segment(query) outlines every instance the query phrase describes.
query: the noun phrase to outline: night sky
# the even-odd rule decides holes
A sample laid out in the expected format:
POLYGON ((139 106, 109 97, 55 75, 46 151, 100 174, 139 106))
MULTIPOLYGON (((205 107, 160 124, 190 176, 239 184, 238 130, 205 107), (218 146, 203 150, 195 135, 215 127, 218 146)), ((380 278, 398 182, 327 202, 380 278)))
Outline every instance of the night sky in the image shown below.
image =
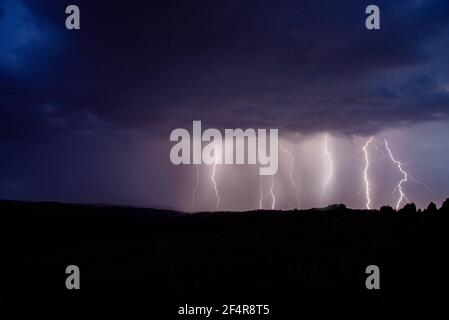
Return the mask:
MULTIPOLYGON (((280 151, 280 167, 275 179, 276 209, 320 206, 320 192, 327 169, 323 157, 323 137, 326 132, 336 169, 323 203, 344 203, 352 207, 363 208, 365 204, 362 175, 364 164, 362 145, 373 134, 382 151, 384 138, 388 140, 395 157, 417 181, 409 180, 404 186, 407 198, 423 208, 432 200, 439 206, 449 193, 449 0, 369 1, 152 1, 84 1, 0 0, 0 199, 41 200, 89 203, 103 203, 174 208, 184 210, 215 210, 215 194, 210 185, 211 166, 200 165, 200 178, 194 204, 191 199, 196 176, 196 166, 174 166, 169 160, 170 132, 177 127, 191 130, 193 120, 201 120, 206 128, 279 128, 282 145, 294 155, 294 179, 299 188, 300 206, 289 179, 289 159, 280 151), (379 5, 381 13, 381 30, 369 31, 365 29, 365 8, 370 4, 379 5), (65 7, 76 3, 81 9, 81 30, 66 30, 65 7)), ((258 166, 223 166, 217 168, 216 180, 221 196, 220 209, 245 210, 258 208, 261 182, 264 208, 271 208, 270 177, 258 177, 258 166)), ((394 164, 372 145, 369 150, 371 159, 372 206, 394 205, 399 196, 394 189, 401 176, 394 164)))

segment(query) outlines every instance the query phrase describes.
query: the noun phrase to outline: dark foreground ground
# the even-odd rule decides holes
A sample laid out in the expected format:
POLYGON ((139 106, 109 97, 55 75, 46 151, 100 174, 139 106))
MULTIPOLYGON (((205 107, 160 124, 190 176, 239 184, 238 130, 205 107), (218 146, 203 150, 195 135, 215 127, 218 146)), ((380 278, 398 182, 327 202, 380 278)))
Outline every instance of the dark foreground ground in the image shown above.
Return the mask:
POLYGON ((353 211, 335 207, 324 211, 259 211, 243 213, 220 213, 184 215, 177 212, 127 208, 71 205, 52 203, 26 203, 3 201, 0 205, 0 300, 47 298, 75 299, 90 298, 130 298, 177 301, 181 303, 200 302, 236 303, 240 302, 269 303, 274 301, 341 300, 390 301, 409 299, 441 299, 447 297, 449 264, 448 213, 442 211, 430 214, 381 214, 377 211, 353 211), (81 273, 81 289, 68 291, 65 286, 65 267, 71 264, 79 266, 81 273), (373 264, 379 266, 381 290, 369 290, 365 286, 365 267, 373 264))

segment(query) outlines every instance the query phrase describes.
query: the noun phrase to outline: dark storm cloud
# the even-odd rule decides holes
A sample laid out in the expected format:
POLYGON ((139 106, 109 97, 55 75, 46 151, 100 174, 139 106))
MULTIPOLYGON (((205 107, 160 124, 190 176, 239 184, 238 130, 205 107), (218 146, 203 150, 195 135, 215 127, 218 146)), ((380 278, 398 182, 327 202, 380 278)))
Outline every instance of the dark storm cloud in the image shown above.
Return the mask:
POLYGON ((449 111, 448 87, 447 62, 441 58, 441 50, 446 49, 449 32, 449 5, 447 1, 376 1, 381 9, 381 31, 367 31, 364 26, 366 2, 352 1, 337 4, 326 1, 202 1, 193 3, 174 1, 155 3, 148 1, 133 1, 115 5, 110 1, 78 1, 82 14, 82 29, 73 33, 64 29, 66 1, 48 1, 18 2, 20 7, 11 6, 11 1, 2 1, 0 20, 14 21, 13 25, 3 25, 0 59, 6 63, 0 64, 2 138, 26 137, 33 139, 88 130, 136 130, 165 133, 178 126, 188 126, 194 118, 202 120, 210 126, 223 127, 241 127, 268 126, 303 132, 331 130, 349 134, 367 134, 389 127, 444 117, 449 111), (18 32, 24 38, 24 44, 8 40, 18 32))
MULTIPOLYGON (((385 129, 438 119, 448 119, 449 107, 449 2, 442 0, 374 1, 381 8, 381 31, 367 31, 364 26, 366 6, 373 1, 262 1, 181 1, 39 0, 0 0, 0 143, 2 154, 0 161, 0 198, 182 206, 182 197, 175 191, 185 187, 190 175, 186 170, 184 179, 169 161, 169 132, 176 127, 190 127, 193 120, 203 120, 203 126, 223 128, 267 127, 280 128, 282 133, 291 132, 312 133, 326 130, 349 135, 366 135, 385 129), (65 6, 76 3, 81 8, 81 31, 65 30, 65 6)), ((447 126, 442 125, 439 133, 430 132, 421 140, 439 152, 433 154, 427 184, 441 178, 439 190, 447 191, 446 150, 440 148, 447 126)), ((352 193, 341 187, 342 192, 352 193)))

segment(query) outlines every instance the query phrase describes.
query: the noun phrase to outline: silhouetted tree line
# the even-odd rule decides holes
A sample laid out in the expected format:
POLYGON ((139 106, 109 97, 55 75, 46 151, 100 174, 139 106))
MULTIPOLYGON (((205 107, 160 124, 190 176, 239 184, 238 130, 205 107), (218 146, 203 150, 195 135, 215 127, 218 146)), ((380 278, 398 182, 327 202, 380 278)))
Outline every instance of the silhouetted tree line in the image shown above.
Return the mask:
MULTIPOLYGON (((397 212, 399 213, 408 214, 434 214, 441 213, 446 212, 444 213, 449 213, 449 198, 448 198, 443 202, 442 207, 438 209, 435 203, 431 202, 430 203, 424 210, 419 209, 417 210, 416 206, 414 203, 410 203, 406 204, 403 208, 398 210, 397 212)), ((382 206, 379 211, 383 214, 391 214, 395 212, 396 210, 389 206, 382 206)))

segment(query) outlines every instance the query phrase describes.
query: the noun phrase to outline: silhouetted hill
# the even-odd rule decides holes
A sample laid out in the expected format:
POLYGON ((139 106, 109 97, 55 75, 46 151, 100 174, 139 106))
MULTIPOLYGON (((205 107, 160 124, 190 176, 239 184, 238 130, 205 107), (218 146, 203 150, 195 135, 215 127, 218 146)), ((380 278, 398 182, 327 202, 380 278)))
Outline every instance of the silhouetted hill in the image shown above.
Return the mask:
POLYGON ((282 299, 362 299, 385 301, 408 298, 441 298, 448 285, 449 253, 448 242, 448 206, 438 211, 432 206, 420 214, 403 211, 396 213, 392 208, 384 207, 380 210, 354 210, 338 205, 322 209, 275 211, 228 212, 185 214, 173 211, 121 207, 0 201, 0 246, 2 257, 0 267, 0 299, 24 299, 32 297, 87 298, 148 298, 181 301, 255 301, 259 303, 282 299), (70 291, 65 288, 65 267, 72 263, 81 268, 81 291, 70 291), (381 272, 381 290, 366 290, 365 285, 365 268, 370 264, 379 265, 381 272))

